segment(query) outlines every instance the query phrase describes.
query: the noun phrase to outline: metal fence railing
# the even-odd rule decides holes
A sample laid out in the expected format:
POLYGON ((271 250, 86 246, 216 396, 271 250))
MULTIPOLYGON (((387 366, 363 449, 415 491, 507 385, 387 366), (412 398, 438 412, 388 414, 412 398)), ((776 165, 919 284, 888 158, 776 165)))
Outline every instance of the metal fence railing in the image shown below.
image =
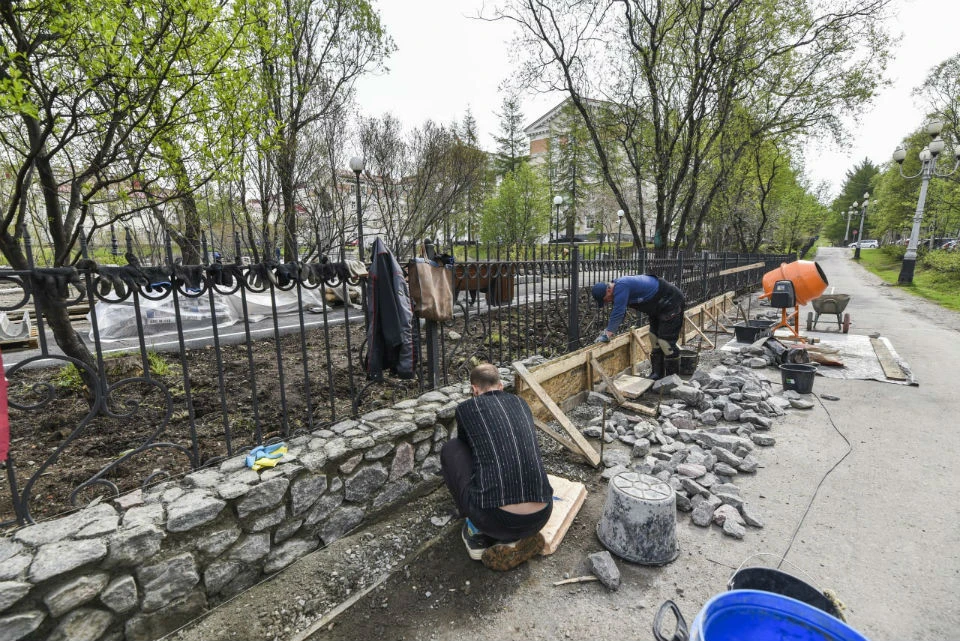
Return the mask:
MULTIPOLYGON (((680 254, 624 250, 584 259, 576 246, 540 248, 511 253, 486 250, 484 259, 457 263, 455 319, 441 324, 414 319, 414 378, 380 377, 368 380, 363 268, 346 262, 223 264, 215 260, 204 266, 177 265, 167 240, 164 265, 108 266, 82 260, 75 268, 0 271, 0 330, 14 336, 32 324, 16 352, 4 347, 9 398, 10 448, 4 465, 8 488, 0 509, 0 524, 9 525, 51 516, 104 494, 111 496, 210 465, 255 446, 312 431, 433 388, 463 381, 472 366, 483 361, 508 363, 537 353, 550 358, 591 342, 606 320, 591 303, 589 288, 595 281, 648 271, 680 285, 691 306, 723 292, 757 285, 764 271, 792 258, 780 255, 680 254), (724 269, 756 263, 763 266, 723 276, 724 269)), ((32 266, 32 251, 28 240, 24 249, 32 266)))

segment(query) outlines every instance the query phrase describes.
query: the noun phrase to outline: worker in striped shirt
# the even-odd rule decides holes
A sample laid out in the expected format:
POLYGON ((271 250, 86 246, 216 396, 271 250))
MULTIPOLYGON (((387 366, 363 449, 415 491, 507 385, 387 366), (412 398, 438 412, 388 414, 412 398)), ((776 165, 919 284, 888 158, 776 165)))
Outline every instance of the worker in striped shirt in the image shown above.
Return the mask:
POLYGON ((494 570, 509 570, 539 553, 545 543, 539 531, 547 522, 552 511, 553 491, 548 481, 535 431, 532 413, 527 403, 515 395, 504 392, 498 369, 491 364, 482 364, 472 370, 470 380, 473 397, 459 404, 456 411, 457 435, 444 445, 441 452, 441 472, 461 515, 466 517, 462 530, 462 538, 471 558, 494 570))

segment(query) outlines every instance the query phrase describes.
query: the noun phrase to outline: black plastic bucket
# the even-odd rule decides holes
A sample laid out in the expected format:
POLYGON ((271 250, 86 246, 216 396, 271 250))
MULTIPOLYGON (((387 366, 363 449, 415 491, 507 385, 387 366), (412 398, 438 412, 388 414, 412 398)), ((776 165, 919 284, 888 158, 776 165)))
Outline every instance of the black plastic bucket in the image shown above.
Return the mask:
POLYGON ((674 374, 679 374, 681 365, 681 355, 679 353, 664 357, 664 373, 666 377, 674 374))
POLYGON ((842 615, 836 605, 817 589, 803 581, 787 573, 774 569, 762 567, 752 567, 739 570, 728 580, 728 589, 733 590, 756 590, 774 593, 798 600, 821 610, 838 619, 843 620, 842 615))
POLYGON ((697 368, 699 361, 699 356, 698 352, 691 350, 687 350, 681 349, 679 353, 680 357, 679 374, 682 376, 690 376, 694 374, 697 368))
POLYGON ((753 343, 763 336, 769 335, 769 329, 774 323, 774 321, 762 320, 749 320, 744 323, 735 325, 734 329, 736 340, 741 343, 753 343))
POLYGON ((812 392, 814 378, 816 371, 816 367, 808 364, 799 364, 788 363, 780 365, 783 390, 793 390, 801 394, 808 394, 812 392))

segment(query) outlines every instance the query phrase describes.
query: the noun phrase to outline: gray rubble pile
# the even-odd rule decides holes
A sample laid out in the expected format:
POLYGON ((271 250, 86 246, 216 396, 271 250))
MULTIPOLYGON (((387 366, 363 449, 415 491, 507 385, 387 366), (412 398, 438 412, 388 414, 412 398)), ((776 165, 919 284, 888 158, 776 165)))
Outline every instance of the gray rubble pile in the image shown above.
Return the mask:
MULTIPOLYGON (((715 524, 727 535, 739 539, 744 537, 747 527, 763 528, 762 514, 743 495, 736 481, 742 475, 755 473, 761 465, 758 449, 775 445, 776 439, 770 433, 775 419, 784 415, 790 409, 810 409, 814 404, 793 391, 778 392, 771 382, 758 376, 750 359, 766 359, 752 345, 742 351, 725 356, 723 362, 708 371, 697 370, 687 382, 675 375, 658 380, 652 388, 663 394, 659 419, 636 416, 619 411, 611 411, 604 425, 602 417, 592 418, 582 432, 588 437, 601 438, 607 443, 622 442, 632 449, 611 448, 605 451, 603 478, 609 479, 624 471, 631 470, 652 475, 671 485, 677 493, 677 510, 689 513, 694 524, 705 527, 715 524)), ((602 394, 591 393, 588 403, 603 403, 602 394)))

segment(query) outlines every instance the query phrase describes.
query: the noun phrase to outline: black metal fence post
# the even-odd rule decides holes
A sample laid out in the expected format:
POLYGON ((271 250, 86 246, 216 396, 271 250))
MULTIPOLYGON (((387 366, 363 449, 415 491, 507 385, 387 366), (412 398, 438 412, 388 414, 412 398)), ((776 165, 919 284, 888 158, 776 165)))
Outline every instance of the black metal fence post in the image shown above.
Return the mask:
POLYGON ((580 266, 579 253, 579 248, 573 243, 570 255, 570 282, 568 328, 568 340, 567 349, 571 351, 578 349, 580 341, 579 312, 579 270, 580 266))

